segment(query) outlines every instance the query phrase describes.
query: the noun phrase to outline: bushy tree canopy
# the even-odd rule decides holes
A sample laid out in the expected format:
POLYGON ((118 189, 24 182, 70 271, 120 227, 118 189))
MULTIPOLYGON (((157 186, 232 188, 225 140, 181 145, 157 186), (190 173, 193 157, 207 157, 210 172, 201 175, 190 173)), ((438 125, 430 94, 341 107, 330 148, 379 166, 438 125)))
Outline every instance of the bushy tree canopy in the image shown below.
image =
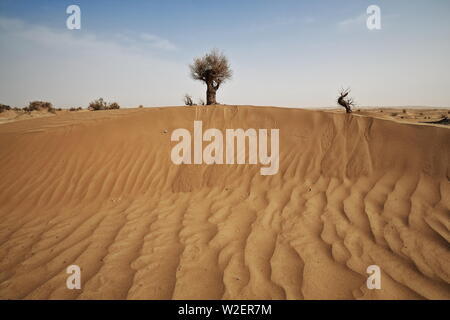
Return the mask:
POLYGON ((231 78, 232 72, 227 59, 224 54, 215 49, 210 52, 203 57, 194 59, 194 63, 190 66, 192 79, 199 80, 206 82, 211 81, 215 82, 215 85, 219 85, 231 78))
POLYGON ((208 105, 217 103, 215 99, 216 93, 221 84, 232 77, 232 71, 227 59, 224 54, 215 49, 201 58, 196 58, 190 68, 192 79, 203 81, 207 86, 207 103, 208 105))

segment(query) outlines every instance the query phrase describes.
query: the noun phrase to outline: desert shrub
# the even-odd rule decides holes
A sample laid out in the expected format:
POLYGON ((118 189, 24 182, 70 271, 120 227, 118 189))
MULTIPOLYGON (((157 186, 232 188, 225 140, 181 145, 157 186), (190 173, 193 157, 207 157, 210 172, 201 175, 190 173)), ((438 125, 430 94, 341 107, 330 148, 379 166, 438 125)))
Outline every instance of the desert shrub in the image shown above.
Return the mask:
MULTIPOLYGON (((103 98, 100 98, 90 103, 88 107, 88 110, 95 111, 101 110, 105 110, 120 109, 120 105, 119 104, 115 102, 111 103, 108 104, 103 98)), ((81 108, 77 110, 82 110, 82 108, 81 108)))
POLYGON ((112 103, 110 103, 107 107, 108 110, 120 109, 120 105, 118 103, 114 102, 112 103))
POLYGON ((406 114, 407 112, 405 108, 404 110, 403 108, 402 113, 406 114))
POLYGON ((102 99, 104 98, 100 98, 94 101, 89 104, 88 109, 93 111, 102 110, 106 110, 107 106, 107 103, 102 99))
POLYGON ((7 105, 0 104, 0 113, 1 113, 5 111, 11 110, 11 107, 7 105))
POLYGON ((393 112, 392 114, 391 112, 391 116, 395 117, 396 116, 399 114, 397 112, 393 112))
POLYGON ((193 106, 194 104, 192 98, 189 94, 185 94, 184 99, 184 104, 187 106, 193 106))
POLYGON ((139 105, 138 109, 139 108, 143 108, 143 105, 139 105))
POLYGON ((51 111, 53 108, 52 104, 50 102, 38 101, 33 101, 31 102, 30 102, 28 107, 23 109, 28 109, 25 111, 40 111, 44 110, 51 111))
POLYGON ((53 108, 52 104, 50 102, 42 101, 33 101, 28 105, 28 109, 31 111, 35 111, 47 109, 48 110, 53 108))

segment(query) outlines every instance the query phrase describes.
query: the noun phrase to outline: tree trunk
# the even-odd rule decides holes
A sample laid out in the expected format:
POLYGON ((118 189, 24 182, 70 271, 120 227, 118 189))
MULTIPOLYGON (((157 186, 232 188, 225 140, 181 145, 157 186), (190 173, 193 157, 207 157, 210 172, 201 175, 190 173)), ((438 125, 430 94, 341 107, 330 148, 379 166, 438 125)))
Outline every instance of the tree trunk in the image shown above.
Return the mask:
POLYGON ((216 97, 216 93, 217 89, 215 88, 214 87, 212 83, 207 83, 206 101, 206 104, 209 105, 213 105, 217 104, 216 97))

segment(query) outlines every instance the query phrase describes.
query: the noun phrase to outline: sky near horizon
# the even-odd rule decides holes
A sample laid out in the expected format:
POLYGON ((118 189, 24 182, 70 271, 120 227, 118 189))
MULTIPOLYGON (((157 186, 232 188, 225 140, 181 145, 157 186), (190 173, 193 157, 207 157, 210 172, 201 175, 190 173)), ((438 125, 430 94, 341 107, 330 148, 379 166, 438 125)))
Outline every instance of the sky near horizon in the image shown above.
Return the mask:
POLYGON ((231 0, 223 1, 187 0, 129 1, 109 0, 0 0, 0 103, 22 107, 32 100, 50 101, 57 107, 87 106, 90 101, 102 97, 108 101, 117 101, 122 107, 180 105, 185 92, 191 94, 196 101, 205 95, 204 85, 191 79, 188 66, 194 58, 214 48, 222 50, 228 57, 233 70, 233 78, 218 91, 217 101, 224 104, 285 106, 294 107, 335 107, 338 89, 351 86, 353 96, 359 106, 417 106, 450 107, 450 0, 322 0, 311 1, 291 0, 231 0), (81 8, 81 30, 68 30, 66 8, 73 3, 81 8), (381 7, 381 30, 369 30, 366 25, 367 9, 371 4, 381 7))

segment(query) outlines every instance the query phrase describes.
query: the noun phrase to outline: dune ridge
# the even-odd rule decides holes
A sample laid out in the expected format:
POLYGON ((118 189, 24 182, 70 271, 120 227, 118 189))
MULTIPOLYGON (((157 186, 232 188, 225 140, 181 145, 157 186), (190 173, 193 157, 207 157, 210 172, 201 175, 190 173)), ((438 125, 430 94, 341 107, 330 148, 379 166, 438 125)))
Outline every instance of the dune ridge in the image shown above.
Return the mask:
POLYGON ((401 124, 392 121, 334 112, 247 106, 218 106, 214 107, 175 107, 71 113, 51 117, 1 124, 0 130, 0 299, 450 299, 450 129, 427 125, 401 124), (171 148, 170 133, 177 128, 192 128, 193 120, 203 120, 203 128, 280 128, 280 170, 276 176, 261 176, 256 165, 173 165, 170 159, 171 148), (72 264, 80 265, 82 272, 82 290, 68 290, 65 285, 67 276, 65 269, 72 264), (374 264, 380 266, 382 273, 382 290, 368 290, 366 267, 374 264))

